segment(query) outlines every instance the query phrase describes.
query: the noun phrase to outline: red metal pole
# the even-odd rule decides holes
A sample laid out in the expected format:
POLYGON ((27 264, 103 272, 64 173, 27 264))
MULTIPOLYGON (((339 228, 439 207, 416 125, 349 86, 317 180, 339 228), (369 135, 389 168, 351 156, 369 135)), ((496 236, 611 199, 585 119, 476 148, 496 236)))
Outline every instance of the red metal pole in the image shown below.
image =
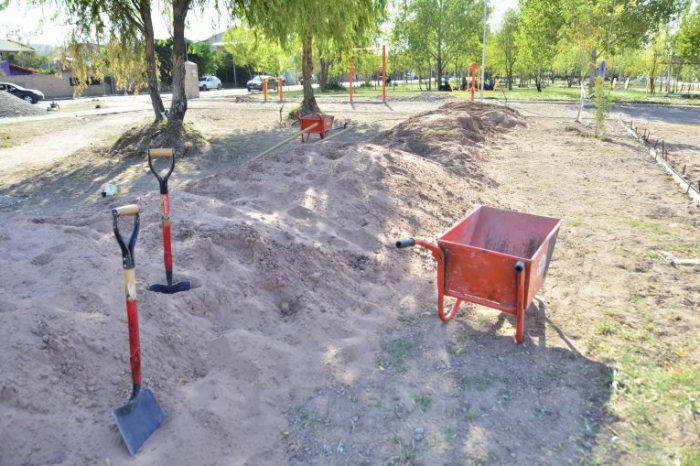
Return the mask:
POLYGON ((354 68, 352 59, 352 55, 350 55, 349 58, 349 96, 350 102, 352 105, 353 101, 353 88, 354 68))
POLYGON ((267 79, 263 79, 263 86, 264 102, 267 102, 268 100, 268 84, 267 79))
POLYGON ((386 48, 384 44, 382 47, 382 65, 383 73, 382 80, 383 78, 382 87, 382 98, 384 103, 386 103, 386 48))

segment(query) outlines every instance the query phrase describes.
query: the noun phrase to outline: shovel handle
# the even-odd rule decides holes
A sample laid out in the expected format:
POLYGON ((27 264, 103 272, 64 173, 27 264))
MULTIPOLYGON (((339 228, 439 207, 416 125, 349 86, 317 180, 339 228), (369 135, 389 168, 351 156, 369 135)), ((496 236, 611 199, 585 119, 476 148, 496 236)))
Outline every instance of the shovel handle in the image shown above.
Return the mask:
POLYGON ((151 171, 158 180, 161 194, 167 194, 168 192, 167 182, 175 167, 175 151, 171 148, 156 148, 148 150, 148 163, 151 171), (168 157, 171 159, 169 168, 165 175, 161 176, 155 169, 153 165, 153 158, 166 158, 168 157))
POLYGON ((172 157, 174 154, 174 150, 171 148, 153 148, 148 150, 149 155, 153 158, 166 157, 172 157))
POLYGON ((117 216, 123 217, 126 216, 135 216, 139 215, 140 211, 138 204, 131 204, 115 208, 113 211, 116 212, 117 216))
POLYGON ((136 289, 135 268, 124 269, 126 305, 129 338, 130 360, 130 366, 131 370, 133 387, 132 394, 130 399, 134 399, 138 394, 142 382, 141 369, 140 344, 139 333, 138 312, 136 296, 136 289))
POLYGON ((117 241, 120 247, 122 255, 124 269, 133 269, 135 265, 134 258, 134 253, 136 242, 138 237, 140 221, 139 212, 139 206, 135 204, 115 208, 112 210, 113 222, 113 230, 117 241), (134 216, 132 231, 128 243, 126 243, 120 232, 119 225, 119 219, 123 216, 134 216))

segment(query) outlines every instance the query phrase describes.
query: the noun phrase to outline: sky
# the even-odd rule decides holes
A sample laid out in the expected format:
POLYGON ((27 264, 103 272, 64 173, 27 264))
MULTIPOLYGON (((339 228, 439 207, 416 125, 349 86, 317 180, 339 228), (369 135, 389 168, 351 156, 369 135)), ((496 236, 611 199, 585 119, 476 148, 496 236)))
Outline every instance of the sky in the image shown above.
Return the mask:
MULTIPOLYGON (((52 5, 40 6, 30 6, 27 1, 11 0, 8 8, 0 13, 0 38, 18 38, 25 43, 50 45, 55 46, 62 45, 71 28, 65 17, 57 13, 56 9, 52 5)), ((203 40, 226 29, 232 21, 226 14, 219 17, 212 7, 202 13, 195 11, 189 12, 186 33, 187 38, 193 40, 203 40)), ((506 10, 517 7, 518 0, 497 0, 491 2, 494 12, 489 21, 492 27, 498 26, 506 10)), ((158 14, 154 14, 153 19, 156 38, 166 38, 170 37, 168 16, 158 14)))

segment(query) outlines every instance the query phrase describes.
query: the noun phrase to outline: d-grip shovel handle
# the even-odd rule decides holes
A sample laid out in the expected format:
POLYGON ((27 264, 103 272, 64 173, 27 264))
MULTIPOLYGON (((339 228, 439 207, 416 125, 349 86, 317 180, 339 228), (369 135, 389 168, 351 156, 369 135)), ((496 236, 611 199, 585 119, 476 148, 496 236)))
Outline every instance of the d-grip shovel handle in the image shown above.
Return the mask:
POLYGON ((112 210, 114 234, 121 249, 124 269, 133 269, 135 265, 134 258, 134 254, 135 244, 138 236, 140 219, 139 218, 139 206, 135 204, 132 204, 115 208, 112 210), (134 216, 132 231, 128 244, 124 240, 119 230, 119 218, 126 216, 134 216))
POLYGON ((175 151, 171 148, 155 148, 148 150, 148 158, 149 168, 158 180, 161 194, 167 194, 168 192, 167 182, 175 167, 175 151), (170 157, 171 160, 169 169, 165 175, 161 176, 155 169, 152 162, 152 158, 166 158, 170 157))
POLYGON ((123 261, 127 315, 129 335, 130 357, 130 362, 133 386, 132 394, 130 399, 135 399, 140 390, 142 380, 141 375, 140 346, 135 274, 134 251, 139 229, 139 207, 135 204, 115 208, 112 211, 114 232, 121 249, 123 261), (132 231, 128 244, 124 242, 119 230, 119 219, 123 216, 134 216, 132 231))

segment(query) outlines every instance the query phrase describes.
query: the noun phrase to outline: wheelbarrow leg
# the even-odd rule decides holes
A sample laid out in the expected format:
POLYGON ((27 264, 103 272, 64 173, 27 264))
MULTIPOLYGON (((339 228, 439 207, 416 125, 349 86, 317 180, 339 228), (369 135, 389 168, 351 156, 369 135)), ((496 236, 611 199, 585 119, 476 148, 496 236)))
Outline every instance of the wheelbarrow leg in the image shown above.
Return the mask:
POLYGON ((525 290, 525 281, 524 264, 522 261, 518 261, 515 266, 516 276, 516 325, 515 342, 519 344, 523 342, 524 338, 525 314, 525 304, 524 300, 525 290))

